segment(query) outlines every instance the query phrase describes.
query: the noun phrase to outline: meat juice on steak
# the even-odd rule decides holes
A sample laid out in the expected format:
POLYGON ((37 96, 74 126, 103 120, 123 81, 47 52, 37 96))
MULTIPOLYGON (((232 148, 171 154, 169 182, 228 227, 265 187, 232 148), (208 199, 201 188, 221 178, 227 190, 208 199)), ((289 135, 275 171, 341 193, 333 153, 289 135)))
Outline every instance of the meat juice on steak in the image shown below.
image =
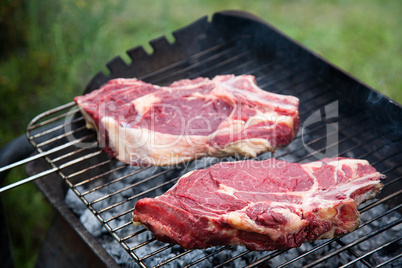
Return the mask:
POLYGON ((186 79, 177 81, 166 87, 154 85, 135 79, 115 79, 108 82, 99 89, 74 99, 82 112, 89 128, 97 129, 100 146, 110 155, 127 164, 147 166, 152 165, 166 166, 188 161, 205 156, 225 157, 235 155, 253 157, 262 152, 271 151, 289 144, 297 134, 299 127, 299 114, 298 110, 299 100, 295 97, 276 94, 262 90, 256 85, 254 75, 220 75, 212 79, 200 77, 192 80, 186 79))
POLYGON ((269 250, 299 247, 303 242, 335 237, 353 231, 359 226, 360 218, 357 206, 361 203, 376 196, 383 186, 379 181, 385 177, 378 172, 365 160, 342 158, 333 158, 302 164, 293 163, 272 159, 261 161, 250 160, 233 162, 223 162, 204 169, 192 171, 182 176, 174 186, 164 194, 155 198, 145 198, 137 201, 133 215, 134 224, 141 223, 154 233, 156 238, 164 242, 178 244, 185 248, 203 248, 220 245, 243 245, 252 250, 269 250))

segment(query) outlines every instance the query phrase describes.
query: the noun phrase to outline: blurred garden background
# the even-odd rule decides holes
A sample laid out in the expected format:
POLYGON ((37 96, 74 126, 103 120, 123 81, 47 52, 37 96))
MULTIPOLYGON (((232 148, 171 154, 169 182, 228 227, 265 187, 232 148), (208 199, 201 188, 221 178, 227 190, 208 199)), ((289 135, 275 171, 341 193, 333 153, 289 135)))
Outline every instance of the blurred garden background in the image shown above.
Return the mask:
MULTIPOLYGON (((125 51, 137 45, 143 45, 148 52, 153 52, 147 41, 176 30, 206 15, 210 16, 217 11, 231 9, 248 11, 262 18, 286 34, 322 56, 367 84, 398 102, 402 104, 402 1, 396 0, 383 1, 379 0, 299 1, 270 1, 202 0, 196 1, 174 0, 167 1, 67 0, 3 0, 0 4, 0 104, 0 148, 17 136, 25 133, 25 129, 30 120, 39 113, 71 101, 74 96, 81 94, 89 80, 100 70, 107 73, 106 63, 116 55, 121 55, 125 60, 130 61, 125 51)), ((6 192, 0 196, 4 205, 11 233, 16 267, 33 267, 40 246, 53 219, 54 211, 34 185, 31 183, 6 192)), ((10 173, 3 185, 25 178, 23 168, 17 168, 10 173)))

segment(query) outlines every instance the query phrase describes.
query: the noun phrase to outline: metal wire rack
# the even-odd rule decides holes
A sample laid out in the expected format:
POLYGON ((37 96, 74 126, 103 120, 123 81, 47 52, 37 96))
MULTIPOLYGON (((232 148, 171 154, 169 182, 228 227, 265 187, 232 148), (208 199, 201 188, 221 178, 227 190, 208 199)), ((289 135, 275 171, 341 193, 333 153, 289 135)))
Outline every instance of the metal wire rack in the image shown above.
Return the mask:
MULTIPOLYGON (((92 212, 108 232, 139 266, 145 267, 169 265, 191 267, 202 266, 227 267, 241 265, 249 267, 260 267, 264 264, 274 264, 279 267, 292 266, 325 266, 331 263, 344 267, 358 264, 368 267, 382 267, 401 258, 402 220, 400 215, 402 187, 402 135, 390 125, 383 125, 362 105, 358 105, 351 100, 347 88, 337 88, 313 69, 304 67, 312 65, 301 58, 290 58, 283 54, 261 58, 237 39, 218 43, 181 61, 174 62, 139 78, 154 83, 163 85, 178 79, 229 73, 255 75, 258 85, 265 90, 299 97, 302 127, 300 132, 291 145, 272 154, 268 153, 258 156, 256 161, 274 157, 294 162, 312 161, 323 156, 331 157, 342 156, 367 159, 378 170, 387 175, 383 192, 375 201, 359 208, 363 221, 359 229, 350 235, 305 245, 301 248, 268 252, 254 252, 241 247, 225 246, 202 250, 185 250, 176 245, 168 245, 155 240, 151 233, 142 227, 132 225, 131 217, 136 201, 144 197, 152 197, 161 194, 172 186, 183 173, 194 168, 206 167, 218 161, 210 158, 176 166, 159 168, 151 167, 144 168, 128 166, 108 157, 97 145, 95 132, 86 129, 84 120, 74 103, 69 103, 39 115, 28 125, 27 136, 39 153, 34 158, 44 157, 49 164, 49 169, 28 179, 36 179, 51 173, 56 173, 92 212)), ((242 35, 241 40, 249 38, 242 35)))

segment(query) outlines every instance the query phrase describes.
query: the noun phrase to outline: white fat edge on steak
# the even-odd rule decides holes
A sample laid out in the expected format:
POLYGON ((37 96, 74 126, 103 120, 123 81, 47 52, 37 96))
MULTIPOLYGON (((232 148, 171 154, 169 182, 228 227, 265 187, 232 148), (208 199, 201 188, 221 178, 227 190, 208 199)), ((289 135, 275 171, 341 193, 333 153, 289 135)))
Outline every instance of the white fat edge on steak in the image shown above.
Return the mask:
MULTIPOLYGON (((234 92, 245 97, 250 100, 264 104, 269 107, 274 107, 276 108, 281 107, 293 111, 297 111, 299 102, 299 98, 289 95, 283 95, 265 91, 258 87, 255 83, 254 79, 250 76, 241 76, 235 77, 233 76, 230 80, 224 81, 219 81, 219 79, 215 79, 211 80, 215 83, 215 88, 211 92, 207 94, 202 94, 198 92, 193 93, 189 99, 198 98, 214 100, 217 99, 224 101, 231 105, 233 105, 237 102, 237 98, 234 96, 234 92), (236 88, 231 84, 237 79, 245 79, 245 77, 253 83, 249 83, 253 86, 253 92, 242 89, 236 88), (279 99, 280 100, 287 100, 290 104, 279 103, 261 98, 261 95, 279 99)), ((197 83, 194 87, 198 86, 197 83)))
MULTIPOLYGON (((319 189, 318 183, 318 179, 313 174, 315 168, 319 168, 325 165, 324 164, 333 166, 336 168, 336 172, 334 172, 334 175, 337 179, 337 172, 340 172, 346 175, 343 170, 342 167, 345 163, 348 167, 352 168, 353 174, 352 178, 349 178, 348 181, 336 186, 336 193, 337 192, 342 192, 345 196, 350 197, 353 192, 357 189, 366 187, 372 185, 377 185, 382 188, 382 184, 376 180, 372 181, 367 179, 377 178, 376 177, 380 178, 383 176, 378 172, 371 173, 364 176, 359 177, 356 173, 359 164, 366 166, 371 166, 367 160, 359 159, 341 159, 324 163, 321 161, 316 161, 308 163, 300 164, 304 171, 308 172, 309 177, 313 179, 314 183, 310 190, 304 194, 303 199, 305 200, 304 204, 312 203, 316 202, 332 204, 334 201, 327 201, 322 199, 320 195, 313 197, 308 193, 313 193, 320 192, 324 194, 329 193, 335 190, 333 187, 327 190, 319 189), (368 180, 365 182, 352 185, 358 181, 364 181, 368 180)), ((374 192, 370 192, 361 197, 357 197, 355 201, 357 207, 363 202, 372 197, 377 193, 374 192)))
POLYGON ((262 112, 257 110, 257 114, 248 118, 246 122, 240 120, 236 120, 232 119, 234 111, 229 115, 227 119, 221 122, 216 131, 225 132, 233 134, 237 133, 262 122, 272 122, 272 125, 263 126, 259 126, 259 128, 264 129, 273 129, 278 123, 285 124, 290 127, 289 128, 293 129, 294 120, 291 116, 280 115, 274 111, 268 111, 262 112))
POLYGON ((237 98, 232 94, 234 93, 245 96, 249 100, 264 104, 269 107, 280 108, 293 111, 297 111, 299 102, 299 98, 289 95, 283 95, 265 91, 257 86, 253 80, 255 79, 247 78, 253 82, 249 84, 254 86, 254 92, 248 91, 234 87, 232 84, 236 78, 232 77, 231 80, 220 82, 216 82, 217 86, 212 93, 216 96, 221 96, 224 98, 228 98, 228 94, 232 95, 231 99, 235 100, 237 98), (262 98, 262 96, 267 96, 275 98, 282 100, 286 99, 290 103, 288 104, 284 103, 280 103, 262 98))
MULTIPOLYGON (((256 115, 249 117, 246 122, 231 119, 236 109, 233 109, 232 113, 228 117, 227 119, 222 122, 214 133, 210 134, 211 137, 224 133, 234 134, 261 122, 273 122, 274 124, 270 126, 260 126, 264 129, 274 129, 278 123, 285 124, 293 130, 294 119, 291 116, 279 115, 274 110, 262 112, 258 110, 256 115)), ((236 153, 248 157, 254 157, 260 153, 267 151, 275 152, 275 149, 267 140, 259 138, 254 138, 250 139, 237 141, 227 144, 224 148, 220 150, 223 154, 221 155, 230 155, 236 153)), ((233 99, 236 97, 224 94, 221 96, 228 99, 233 99)), ((214 94, 209 94, 208 93, 210 99, 216 99, 218 95, 214 94)), ((218 90, 218 86, 213 92, 214 93, 218 90)), ((207 98, 208 96, 204 94, 203 98, 207 98)), ((228 93, 226 89, 224 93, 228 93)))
POLYGON ((140 85, 147 84, 147 83, 141 80, 139 80, 136 78, 116 78, 108 81, 105 85, 110 84, 108 83, 115 84, 123 84, 129 86, 135 86, 140 85))
MULTIPOLYGON (((285 100, 289 102, 291 101, 293 105, 297 106, 299 103, 299 99, 296 97, 291 95, 287 95, 279 94, 263 90, 257 84, 255 80, 255 77, 251 75, 243 75, 235 77, 234 75, 231 81, 235 80, 244 79, 249 81, 250 83, 247 85, 251 85, 254 92, 258 93, 262 93, 263 95, 268 96, 282 100, 285 100)), ((241 90, 242 93, 245 90, 241 90)))
MULTIPOLYGON (((260 126, 261 128, 268 129, 272 129, 276 127, 276 125, 280 124, 284 124, 288 126, 294 132, 294 128, 293 127, 294 123, 294 119, 290 116, 280 115, 274 111, 267 111, 263 112, 257 111, 256 115, 250 117, 247 121, 244 126, 244 128, 248 128, 259 123, 264 122, 271 122, 275 123, 271 126, 260 126)), ((296 133, 292 133, 294 137, 295 134, 296 133)))
MULTIPOLYGON (((344 194, 350 200, 344 199, 337 202, 334 200, 326 200, 323 196, 334 191, 336 189, 331 188, 328 190, 320 190, 322 194, 313 196, 318 190, 318 185, 317 180, 314 176, 311 168, 318 168, 323 166, 323 162, 319 161, 303 164, 302 165, 303 169, 314 179, 314 185, 310 190, 304 193, 301 193, 304 200, 303 203, 303 208, 311 211, 317 208, 317 203, 320 204, 319 210, 317 212, 321 218, 330 220, 336 217, 338 213, 335 207, 337 205, 342 205, 346 202, 354 202, 356 207, 356 208, 363 202, 376 196, 383 186, 380 182, 368 180, 369 179, 378 178, 382 178, 382 175, 378 172, 371 173, 361 177, 355 175, 358 163, 365 166, 369 165, 368 161, 357 159, 342 159, 325 163, 336 167, 337 171, 344 172, 341 165, 346 164, 352 168, 354 176, 347 181, 347 182, 337 186, 336 191, 344 194), (373 186, 374 190, 358 196, 352 201, 351 194, 358 189, 364 188, 369 186, 373 186), (359 181, 366 181, 364 182, 356 183, 359 181)), ((334 224, 331 229, 321 235, 318 239, 322 239, 333 238, 336 230, 340 227, 334 224)), ((342 226, 342 230, 347 231, 351 231, 358 227, 360 223, 359 214, 357 211, 355 225, 348 230, 343 229, 347 226, 342 226)), ((299 205, 295 205, 296 208, 299 205)), ((337 172, 335 172, 336 177, 337 172)))
POLYGON ((156 97, 154 93, 150 93, 131 101, 132 106, 133 104, 135 108, 135 109, 139 116, 142 116, 152 108, 156 103, 160 102, 160 98, 156 97))
MULTIPOLYGON (((274 228, 257 224, 254 220, 251 219, 247 216, 246 211, 249 206, 237 211, 232 211, 228 213, 221 216, 227 222, 233 227, 239 230, 242 230, 250 232, 256 232, 261 234, 268 235, 275 242, 284 232, 288 234, 296 233, 300 231, 300 229, 306 226, 307 222, 298 215, 283 207, 283 202, 268 201, 272 207, 270 211, 276 212, 282 215, 287 221, 287 223, 282 225, 278 228, 274 228)), ((224 185, 220 185, 218 191, 229 195, 238 198, 233 194, 238 191, 231 187, 224 185)), ((265 202, 255 202, 249 205, 254 205, 258 203, 267 203, 265 202)), ((284 195, 287 193, 281 193, 277 195, 284 195)), ((249 191, 246 193, 254 193, 249 191)), ((255 194, 259 194, 257 191, 255 194)), ((274 195, 278 193, 272 193, 274 195)), ((295 206, 292 203, 291 206, 295 206)))
POLYGON ((274 150, 268 140, 260 138, 251 138, 253 139, 240 140, 230 143, 226 145, 216 153, 210 155, 220 155, 225 156, 236 155, 236 154, 241 156, 253 158, 259 154, 263 152, 269 151, 274 152, 274 150))
MULTIPOLYGON (((354 175, 357 168, 357 165, 360 164, 365 166, 369 165, 368 161, 367 160, 355 159, 339 159, 332 161, 323 163, 325 162, 320 161, 320 160, 308 163, 302 163, 301 166, 309 175, 310 177, 314 179, 314 183, 313 187, 316 191, 318 187, 318 182, 317 178, 313 175, 315 169, 323 167, 325 165, 330 165, 336 168, 336 170, 342 172, 344 175, 344 171, 342 170, 342 166, 345 164, 353 170, 354 175)), ((335 172, 334 175, 337 176, 337 172, 335 172)), ((355 179, 354 177, 349 179, 350 180, 355 179)))
MULTIPOLYGON (((324 164, 320 161, 313 162, 301 165, 304 169, 314 181, 314 183, 310 190, 305 192, 292 192, 295 193, 299 193, 303 200, 303 206, 307 208, 311 204, 321 204, 323 210, 333 207, 337 200, 327 200, 324 198, 326 194, 331 194, 332 192, 341 193, 348 198, 351 198, 352 193, 359 189, 368 187, 369 186, 373 186, 373 190, 361 195, 355 197, 353 201, 357 207, 363 202, 376 196, 376 195, 383 186, 378 180, 370 180, 377 178, 382 178, 382 175, 378 172, 374 172, 360 177, 355 174, 358 164, 369 165, 369 164, 366 160, 343 159, 326 163, 335 167, 336 167, 338 172, 344 172, 342 169, 342 164, 348 164, 348 166, 352 168, 354 176, 335 188, 332 187, 326 190, 318 189, 317 179, 313 174, 311 167, 320 167, 324 164), (313 194, 319 192, 322 194, 315 195, 313 194)), ((339 204, 346 201, 343 199, 339 200, 339 204)), ((311 205, 312 208, 316 208, 316 205, 311 205)), ((335 171, 335 176, 338 174, 335 171)))
MULTIPOLYGON (((152 108, 155 103, 162 102, 160 98, 156 97, 156 94, 160 91, 168 91, 166 92, 172 93, 175 91, 187 90, 191 89, 195 89, 201 84, 207 82, 205 81, 200 81, 199 83, 193 84, 188 84, 181 86, 166 87, 162 87, 155 85, 154 86, 159 89, 159 91, 147 94, 134 100, 131 102, 134 106, 138 114, 143 115, 152 108)), ((197 97, 197 98, 204 95, 197 92, 192 95, 197 97), (196 93, 200 94, 196 95, 196 93)), ((210 80, 208 79, 204 79, 208 81, 210 80)))
POLYGON ((257 114, 253 116, 249 117, 245 125, 245 127, 249 127, 253 125, 257 124, 261 122, 274 122, 275 124, 282 123, 283 123, 291 127, 293 126, 293 118, 289 116, 281 115, 274 111, 266 111, 262 112, 257 110, 257 114))
POLYGON ((78 104, 79 109, 83 116, 86 124, 86 128, 89 129, 96 129, 94 130, 98 131, 98 128, 93 119, 85 110, 81 105, 82 105, 79 101, 78 104))
MULTIPOLYGON (((235 134, 261 122, 274 122, 274 124, 269 126, 261 126, 262 129, 274 129, 278 123, 282 123, 287 125, 293 130, 293 119, 288 116, 279 116, 276 112, 272 111, 263 113, 257 110, 257 115, 251 117, 245 122, 241 120, 233 120, 230 116, 220 124, 218 128, 214 133, 210 134, 210 139, 215 136, 222 134, 227 134, 231 135, 235 134)), ((275 152, 275 148, 272 146, 268 140, 260 138, 252 138, 250 139, 239 140, 225 145, 224 148, 220 149, 220 154, 224 156, 227 155, 239 154, 242 156, 250 157, 254 157, 260 153, 267 151, 275 152)), ((215 149, 210 149, 215 153, 217 153, 215 149)))
POLYGON ((287 221, 287 223, 274 228, 257 224, 254 220, 250 219, 245 212, 246 208, 242 210, 234 211, 228 213, 221 216, 227 222, 234 228, 240 230, 250 232, 254 232, 262 234, 267 235, 274 241, 275 241, 285 233, 287 234, 291 234, 299 232, 307 224, 306 220, 301 219, 300 216, 288 210, 279 208, 272 208, 271 211, 277 212, 281 214, 287 221))
MULTIPOLYGON (((357 196, 353 199, 357 207, 362 203, 367 200, 376 196, 377 193, 382 189, 383 185, 379 182, 370 180, 370 179, 374 179, 380 177, 380 173, 376 172, 376 173, 369 174, 356 179, 353 179, 347 182, 340 185, 336 186, 336 192, 340 192, 341 193, 348 198, 351 198, 352 193, 359 189, 371 186, 373 186, 373 191, 368 192, 357 196)), ((312 196, 308 196, 304 197, 306 205, 310 203, 319 202, 322 204, 326 204, 330 205, 333 204, 334 200, 327 201, 327 200, 321 198, 326 194, 330 194, 335 191, 334 187, 327 190, 321 190, 322 196, 318 195, 314 197, 312 196)), ((343 200, 338 201, 342 202, 343 200)))
POLYGON ((205 144, 207 143, 207 136, 195 135, 174 135, 153 131, 143 128, 133 128, 128 126, 122 126, 111 117, 105 117, 100 120, 109 134, 110 146, 117 152, 117 159, 125 163, 137 163, 137 161, 154 165, 165 166, 177 164, 184 161, 188 161, 192 160, 196 157, 206 156, 205 144), (156 143, 162 141, 161 145, 156 143))
MULTIPOLYGON (((218 129, 214 133, 210 134, 210 138, 218 135, 227 133, 230 134, 235 134, 241 131, 261 122, 274 122, 274 124, 270 126, 261 126, 262 129, 274 129, 278 123, 287 124, 289 128, 293 129, 293 119, 288 116, 278 116, 277 112, 272 111, 258 114, 249 118, 246 123, 240 120, 226 120, 219 125, 218 129)), ((220 149, 220 153, 223 155, 229 155, 238 154, 242 156, 254 158, 259 154, 263 152, 270 151, 274 153, 275 149, 268 140, 261 138, 252 138, 250 139, 239 140, 225 145, 224 148, 220 149)))
POLYGON ((169 85, 168 87, 163 87, 163 90, 165 90, 169 92, 169 93, 173 93, 175 91, 185 90, 187 91, 189 89, 193 89, 197 88, 201 84, 211 83, 211 80, 208 78, 204 77, 203 76, 201 80, 200 77, 196 79, 199 79, 198 83, 194 83, 194 80, 186 79, 180 80, 176 82, 183 81, 187 81, 190 83, 186 83, 183 85, 178 85, 174 83, 169 85))
POLYGON ((260 153, 267 151, 274 151, 273 147, 268 140, 260 138, 254 138, 236 141, 228 144, 224 148, 207 147, 207 140, 216 133, 213 133, 208 136, 194 135, 174 135, 153 131, 143 128, 132 128, 128 126, 122 126, 112 118, 108 117, 104 117, 101 121, 105 127, 109 134, 111 147, 117 152, 117 158, 121 161, 127 163, 132 163, 138 160, 147 161, 152 164, 157 165, 169 165, 176 164, 182 161, 190 161, 196 158, 208 155, 217 156, 221 155, 224 156, 236 154, 248 157, 254 157, 260 153), (163 141, 163 144, 156 144, 152 141, 163 141), (158 163, 159 158, 164 163, 158 163))
MULTIPOLYGON (((242 230, 250 232, 256 232, 261 234, 268 235, 271 239, 275 241, 285 232, 289 234, 299 232, 301 228, 305 226, 307 222, 299 217, 300 216, 280 206, 283 206, 283 202, 268 201, 272 207, 270 211, 273 211, 281 214, 287 221, 286 225, 281 225, 282 229, 280 228, 273 228, 257 224, 257 223, 248 217, 245 211, 247 210, 249 206, 237 211, 233 211, 228 213, 221 216, 220 217, 224 218, 231 226, 239 230, 242 230)), ((238 199, 234 194, 239 191, 231 187, 223 184, 219 184, 218 192, 229 195, 237 199, 238 199)), ((277 193, 273 192, 272 195, 290 195, 287 193, 277 193)), ((260 195, 260 192, 255 192, 247 191, 247 193, 252 194, 260 195)), ((249 205, 254 205, 258 203, 267 203, 265 202, 255 202, 249 205)), ((294 192, 296 196, 300 196, 299 192, 294 192)), ((292 208, 295 204, 291 204, 292 208)))

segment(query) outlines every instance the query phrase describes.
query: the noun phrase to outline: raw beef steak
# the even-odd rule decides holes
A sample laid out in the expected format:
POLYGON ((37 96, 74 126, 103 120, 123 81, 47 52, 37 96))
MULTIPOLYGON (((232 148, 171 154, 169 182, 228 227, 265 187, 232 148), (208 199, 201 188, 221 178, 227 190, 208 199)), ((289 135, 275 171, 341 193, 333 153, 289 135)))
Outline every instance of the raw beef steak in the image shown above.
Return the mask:
POLYGON ((352 231, 359 226, 360 220, 357 205, 376 196, 383 186, 380 182, 385 176, 376 171, 366 160, 361 160, 342 158, 334 158, 303 164, 291 163, 274 159, 259 161, 224 162, 205 169, 190 172, 181 177, 175 186, 159 197, 141 199, 136 203, 132 218, 135 224, 141 223, 154 233, 157 239, 169 243, 176 243, 185 248, 202 248, 219 245, 243 245, 252 250, 273 250, 300 246, 303 242, 335 237, 352 231))
POLYGON ((110 155, 115 156, 121 161, 133 165, 171 165, 208 155, 222 157, 220 156, 238 155, 252 157, 268 150, 273 151, 277 148, 288 145, 297 133, 299 128, 298 98, 291 96, 285 96, 267 92, 259 88, 252 75, 221 75, 212 79, 204 78, 177 81, 166 87, 149 84, 136 79, 115 79, 108 82, 99 89, 74 99, 82 112, 89 128, 95 128, 98 132, 99 143, 110 155))

